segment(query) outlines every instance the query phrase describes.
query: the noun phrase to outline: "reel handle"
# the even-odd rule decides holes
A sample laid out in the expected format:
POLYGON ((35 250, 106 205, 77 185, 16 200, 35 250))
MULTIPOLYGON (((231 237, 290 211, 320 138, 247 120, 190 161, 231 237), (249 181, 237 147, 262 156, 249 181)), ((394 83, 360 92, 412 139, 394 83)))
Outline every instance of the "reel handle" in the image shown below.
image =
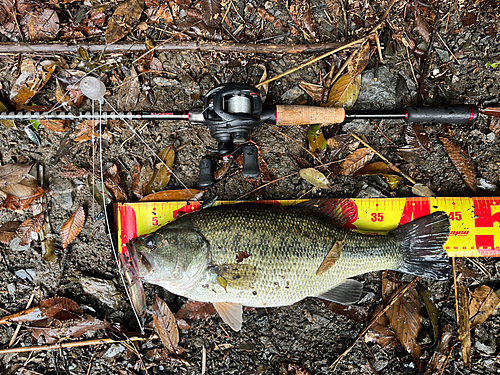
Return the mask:
POLYGON ((242 173, 243 177, 248 178, 254 179, 259 177, 261 172, 259 167, 258 160, 258 150, 256 146, 250 144, 243 146, 242 150, 243 158, 243 164, 242 173))

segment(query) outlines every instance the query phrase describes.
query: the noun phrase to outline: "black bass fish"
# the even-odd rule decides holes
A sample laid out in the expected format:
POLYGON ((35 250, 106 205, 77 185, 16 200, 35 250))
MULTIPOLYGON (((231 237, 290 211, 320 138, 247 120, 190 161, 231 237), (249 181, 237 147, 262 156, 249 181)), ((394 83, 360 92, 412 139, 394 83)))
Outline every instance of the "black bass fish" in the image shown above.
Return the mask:
POLYGON ((161 286, 173 293, 201 302, 211 302, 225 322, 235 330, 242 329, 242 306, 269 307, 289 305, 311 296, 346 304, 357 302, 362 294, 362 283, 348 278, 368 272, 389 269, 439 280, 448 279, 450 271, 449 259, 443 247, 448 238, 450 227, 448 215, 444 212, 437 212, 415 220, 394 230, 387 235, 373 235, 363 234, 340 227, 350 221, 357 212, 353 201, 328 199, 310 201, 294 206, 287 207, 248 203, 218 206, 187 214, 151 233, 128 242, 127 247, 138 279, 161 286), (320 273, 318 269, 333 248, 336 252, 332 264, 320 273))

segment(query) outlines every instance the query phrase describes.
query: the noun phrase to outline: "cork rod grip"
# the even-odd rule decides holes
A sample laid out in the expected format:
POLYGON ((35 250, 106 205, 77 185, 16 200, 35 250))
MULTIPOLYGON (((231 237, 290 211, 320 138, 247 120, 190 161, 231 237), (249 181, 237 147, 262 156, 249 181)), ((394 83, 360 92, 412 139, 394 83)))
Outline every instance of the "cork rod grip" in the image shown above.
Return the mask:
POLYGON ((328 123, 342 123, 345 119, 345 111, 343 108, 325 107, 290 105, 276 105, 276 125, 302 125, 328 123))

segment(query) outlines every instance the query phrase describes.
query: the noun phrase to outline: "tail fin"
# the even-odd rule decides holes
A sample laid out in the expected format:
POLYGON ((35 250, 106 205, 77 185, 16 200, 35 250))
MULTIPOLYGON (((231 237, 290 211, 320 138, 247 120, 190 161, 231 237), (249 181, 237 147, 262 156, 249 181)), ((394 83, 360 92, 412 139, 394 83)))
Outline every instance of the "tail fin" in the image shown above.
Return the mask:
POLYGON ((444 212, 440 211, 417 219, 391 232, 394 237, 400 241, 401 245, 402 261, 397 271, 424 277, 440 280, 445 280, 449 278, 451 268, 448 255, 443 247, 448 238, 450 231, 450 224, 448 215, 444 212))

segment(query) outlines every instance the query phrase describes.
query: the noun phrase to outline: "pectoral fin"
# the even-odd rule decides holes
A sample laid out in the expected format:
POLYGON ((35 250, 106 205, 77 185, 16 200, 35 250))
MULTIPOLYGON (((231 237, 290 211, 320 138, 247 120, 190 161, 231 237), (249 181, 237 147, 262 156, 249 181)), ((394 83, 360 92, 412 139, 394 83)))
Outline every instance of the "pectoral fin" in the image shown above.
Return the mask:
POLYGON ((242 305, 228 302, 218 302, 214 303, 214 307, 226 324, 228 324, 232 329, 236 331, 240 331, 242 324, 242 305))
POLYGON ((362 283, 358 281, 350 279, 346 279, 345 281, 317 297, 324 299, 329 301, 347 305, 357 302, 360 298, 362 294, 362 283))

